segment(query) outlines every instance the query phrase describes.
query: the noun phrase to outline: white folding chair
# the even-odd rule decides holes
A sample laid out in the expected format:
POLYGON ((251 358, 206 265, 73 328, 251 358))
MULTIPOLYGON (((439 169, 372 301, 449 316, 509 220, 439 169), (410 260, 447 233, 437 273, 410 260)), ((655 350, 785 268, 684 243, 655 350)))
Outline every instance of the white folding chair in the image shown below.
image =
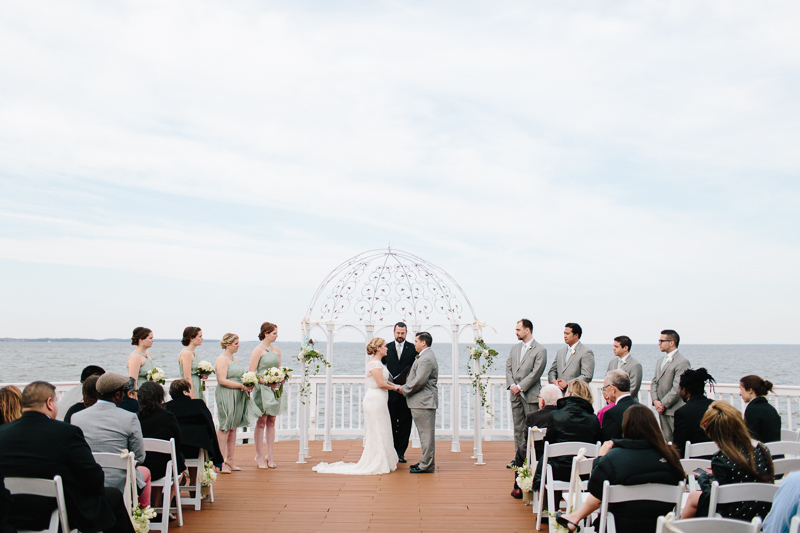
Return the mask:
MULTIPOLYGON (((594 457, 581 460, 580 461, 576 455, 573 460, 571 476, 576 470, 578 476, 589 475, 591 474, 595 459, 594 457)), ((588 481, 581 480, 578 485, 576 499, 575 510, 579 509, 585 501, 588 494, 588 481)), ((592 513, 583 520, 585 528, 587 524, 592 524, 596 513, 592 513)), ((573 501, 572 496, 572 487, 570 483, 570 491, 567 496, 567 502, 573 501)))
POLYGON ((793 517, 790 524, 789 533, 800 533, 800 515, 793 517))
POLYGON ((144 438, 145 453, 161 453, 170 455, 171 459, 167 464, 164 477, 158 480, 151 480, 151 487, 162 487, 162 503, 159 507, 155 505, 151 507, 156 511, 160 510, 162 515, 162 519, 160 524, 155 524, 151 521, 150 531, 156 530, 167 533, 169 522, 169 515, 170 511, 175 510, 178 516, 178 527, 183 525, 179 478, 177 468, 177 457, 174 439, 167 440, 144 438), (174 488, 175 492, 176 506, 171 507, 171 488, 174 488))
POLYGON ((775 441, 777 442, 764 443, 772 456, 781 455, 792 457, 800 457, 800 442, 790 441, 775 441))
POLYGON ((800 431, 797 430, 781 429, 781 441, 786 441, 795 442, 800 441, 800 431))
MULTIPOLYGON (((60 528, 61 533, 69 533, 77 530, 71 530, 68 523, 66 508, 61 477, 57 475, 51 480, 36 478, 5 478, 5 486, 12 495, 31 495, 55 498, 57 504, 50 517, 50 521, 48 529, 42 531, 49 533, 57 533, 60 528)), ((33 533, 32 531, 28 531, 18 530, 18 533, 33 533)))
POLYGON ((526 453, 527 460, 532 472, 535 472, 537 465, 537 459, 535 451, 534 443, 543 440, 546 434, 546 428, 531 427, 529 430, 527 444, 527 455, 526 453))
POLYGON ((699 468, 707 470, 710 470, 712 461, 704 459, 681 459, 681 464, 688 478, 688 487, 690 491, 700 490, 693 472, 699 468))
POLYGON ((717 481, 713 481, 711 489, 708 518, 722 517, 716 513, 717 505, 732 503, 747 501, 768 502, 773 502, 775 494, 779 487, 776 485, 768 483, 733 483, 720 486, 717 481))
POLYGON ((138 497, 136 481, 136 476, 135 459, 134 454, 130 453, 126 456, 117 453, 93 452, 93 456, 98 465, 105 469, 110 468, 122 470, 126 472, 126 480, 123 492, 122 490, 124 503, 130 516, 133 508, 138 502, 138 497))
MULTIPOLYGON (((750 523, 740 520, 724 518, 700 518, 686 519, 674 522, 675 527, 683 533, 759 533, 761 525, 761 518, 757 516, 750 523)), ((671 533, 666 527, 666 517, 658 517, 656 533, 671 533)))
MULTIPOLYGON (((180 487, 183 491, 195 495, 188 497, 182 497, 181 502, 182 506, 194 506, 194 510, 201 510, 202 494, 202 486, 200 474, 203 470, 206 459, 206 455, 205 450, 201 448, 198 457, 194 459, 186 459, 185 462, 187 469, 196 469, 195 480, 195 485, 187 485, 180 487)), ((213 484, 209 485, 210 493, 209 501, 214 503, 213 484)))
POLYGON ((603 486, 603 496, 600 509, 600 523, 597 533, 616 533, 614 514, 608 511, 609 504, 636 501, 653 501, 674 504, 676 513, 680 512, 685 485, 683 481, 676 485, 654 484, 628 485, 611 485, 607 479, 603 486))
MULTIPOLYGON (((552 467, 548 463, 551 458, 566 456, 576 456, 581 448, 586 448, 585 457, 597 457, 600 446, 599 442, 592 444, 581 442, 568 442, 552 444, 546 441, 542 458, 541 480, 539 490, 539 496, 537 508, 537 531, 540 527, 542 515, 544 510, 544 504, 545 490, 550 512, 556 513, 561 502, 555 502, 555 491, 569 492, 569 481, 559 481, 554 479, 552 467)), ((554 532, 555 520, 549 520, 550 530, 554 532)))
MULTIPOLYGON (((799 471, 800 469, 800 458, 785 458, 783 459, 777 459, 773 461, 775 475, 784 475, 790 472, 799 471)), ((782 480, 776 480, 777 485, 782 480)))
POLYGON ((688 459, 705 456, 709 456, 719 451, 717 444, 713 442, 706 442, 693 444, 690 442, 686 442, 685 449, 684 458, 688 459))

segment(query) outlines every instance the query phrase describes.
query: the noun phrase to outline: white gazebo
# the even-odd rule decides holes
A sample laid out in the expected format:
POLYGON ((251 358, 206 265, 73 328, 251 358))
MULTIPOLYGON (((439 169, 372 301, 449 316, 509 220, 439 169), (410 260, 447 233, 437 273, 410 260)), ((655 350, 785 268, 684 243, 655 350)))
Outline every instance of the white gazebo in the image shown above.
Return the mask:
MULTIPOLYGON (((466 329, 472 329, 473 338, 480 337, 483 324, 477 320, 471 303, 458 283, 444 270, 415 255, 390 248, 366 251, 355 256, 336 267, 320 284, 309 305, 302 323, 304 340, 308 340, 315 328, 321 330, 326 340, 326 359, 332 365, 334 343, 337 332, 347 329, 353 329, 361 333, 366 344, 377 334, 390 337, 394 324, 401 321, 408 325, 410 338, 422 331, 445 330, 451 345, 453 384, 450 393, 450 420, 460 420, 461 397, 458 384, 459 336, 466 329)), ((326 393, 324 406, 325 436, 323 451, 332 451, 331 431, 333 410, 331 393, 326 393)), ((308 455, 308 432, 309 414, 307 403, 301 411, 300 462, 308 455)), ((475 423, 475 455, 478 464, 483 464, 481 448, 480 423, 475 423)), ((459 423, 452 426, 452 452, 460 452, 459 423)), ((333 384, 333 367, 327 366, 326 391, 331 391, 333 384)), ((481 402, 476 394, 476 416, 481 402)))

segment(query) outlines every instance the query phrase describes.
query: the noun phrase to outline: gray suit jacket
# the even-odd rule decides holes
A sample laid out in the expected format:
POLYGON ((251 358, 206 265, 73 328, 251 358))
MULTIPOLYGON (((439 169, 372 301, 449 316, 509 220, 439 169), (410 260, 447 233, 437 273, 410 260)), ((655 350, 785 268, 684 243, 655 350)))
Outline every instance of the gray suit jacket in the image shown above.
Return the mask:
MULTIPOLYGON (((120 453, 124 448, 133 453, 137 464, 141 465, 145 458, 145 451, 141 428, 137 415, 117 407, 112 403, 99 401, 94 405, 72 416, 71 423, 82 430, 85 438, 93 453, 120 453)), ((120 469, 105 469, 105 487, 115 487, 123 491, 125 482, 125 472, 120 469)), ((137 469, 137 485, 144 487, 144 481, 137 469)))
POLYGON ((679 380, 683 372, 691 367, 690 362, 679 353, 677 350, 670 365, 669 363, 662 372, 661 365, 668 354, 664 354, 658 361, 656 365, 655 372, 650 389, 651 401, 660 400, 666 408, 664 415, 674 415, 674 412, 686 403, 680 398, 679 391, 679 380))
POLYGON ((541 384, 541 378, 546 366, 547 350, 533 339, 520 365, 520 352, 525 343, 521 342, 511 349, 506 365, 506 376, 507 388, 516 383, 520 388, 523 396, 528 403, 537 403, 541 384))
POLYGON ((558 351, 555 359, 552 364, 548 373, 548 382, 552 382, 557 379, 562 379, 569 382, 575 379, 580 379, 589 384, 593 378, 594 370, 594 359, 593 352, 587 348, 580 341, 575 344, 576 353, 572 355, 566 367, 564 363, 569 346, 565 346, 558 351))
POLYGON ((437 386, 438 376, 438 365, 434 353, 430 348, 426 348, 415 361, 412 366, 405 384, 401 386, 409 409, 437 409, 438 405, 438 390, 437 386))
MULTIPOLYGON (((642 365, 631 355, 629 355, 625 365, 619 369, 626 371, 631 381, 631 395, 638 400, 638 393, 641 386, 643 374, 642 365)), ((617 369, 619 358, 615 356, 610 362, 607 369, 607 372, 617 369)))

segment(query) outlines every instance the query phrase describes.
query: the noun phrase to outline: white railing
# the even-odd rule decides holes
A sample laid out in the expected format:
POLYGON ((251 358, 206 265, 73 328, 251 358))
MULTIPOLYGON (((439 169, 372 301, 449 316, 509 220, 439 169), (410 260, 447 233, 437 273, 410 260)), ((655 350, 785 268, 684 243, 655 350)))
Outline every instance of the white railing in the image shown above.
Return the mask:
MULTIPOLYGON (((289 409, 277 419, 275 436, 280 439, 299 439, 301 435, 299 419, 306 400, 309 414, 308 435, 309 440, 317 440, 325 436, 326 377, 322 375, 310 377, 310 397, 302 398, 298 393, 300 382, 299 377, 294 377, 284 387, 289 409)), ((364 422, 361 404, 365 391, 364 377, 360 376, 333 376, 331 411, 331 435, 333 439, 348 437, 353 438, 364 438, 364 422)), ((491 376, 487 388, 487 400, 493 416, 488 415, 484 410, 477 418, 482 421, 480 438, 484 440, 513 438, 513 425, 508 392, 505 383, 505 376, 491 376)), ((800 386, 775 386, 770 400, 781 415, 784 427, 791 430, 800 426, 800 386)), ((475 404, 468 376, 459 376, 461 408, 456 411, 459 437, 471 441, 475 428, 475 404)), ((452 411, 450 407, 452 375, 438 378, 439 404, 436 417, 436 437, 453 437, 452 411)), ((738 384, 717 384, 713 394, 709 391, 709 397, 727 401, 743 411, 745 404, 740 397, 738 384)), ((216 380, 211 378, 206 381, 205 399, 216 421, 217 416, 214 391, 217 385, 216 380)), ((595 408, 599 409, 603 404, 600 388, 603 384, 602 380, 594 380, 591 384, 595 408)), ((640 402, 651 406, 649 391, 650 382, 644 382, 639 393, 640 402)), ((70 388, 81 385, 76 382, 60 382, 54 384, 60 397, 70 388)), ((239 430, 239 439, 246 441, 253 438, 252 430, 247 428, 239 430)), ((412 446, 420 446, 414 431, 412 446)), ((15 384, 21 388, 26 384, 15 384)))

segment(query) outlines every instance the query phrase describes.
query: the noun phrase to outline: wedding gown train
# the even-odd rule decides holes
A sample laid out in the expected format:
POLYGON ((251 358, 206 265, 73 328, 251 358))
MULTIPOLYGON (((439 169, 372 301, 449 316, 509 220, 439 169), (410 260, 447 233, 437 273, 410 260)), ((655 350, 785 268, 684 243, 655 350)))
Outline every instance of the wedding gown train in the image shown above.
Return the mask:
POLYGON ((388 369, 379 361, 367 363, 366 372, 366 385, 367 389, 363 402, 363 408, 365 424, 364 450, 360 459, 357 463, 348 463, 342 462, 328 463, 322 462, 312 468, 315 472, 354 475, 372 475, 389 473, 397 468, 398 455, 395 451, 390 417, 388 409, 388 391, 379 388, 370 371, 374 369, 381 369, 384 381, 388 381, 390 375, 388 369))

